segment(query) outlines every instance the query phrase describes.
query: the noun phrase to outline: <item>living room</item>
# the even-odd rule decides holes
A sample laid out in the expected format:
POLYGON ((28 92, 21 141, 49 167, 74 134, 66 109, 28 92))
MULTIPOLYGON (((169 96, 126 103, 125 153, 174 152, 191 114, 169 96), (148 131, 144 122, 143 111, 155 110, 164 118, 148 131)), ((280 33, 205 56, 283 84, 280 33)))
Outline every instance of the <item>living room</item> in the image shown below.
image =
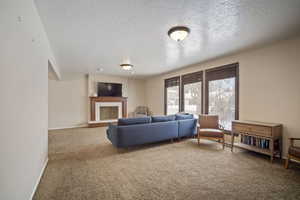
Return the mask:
POLYGON ((300 199, 300 130, 299 126, 300 108, 300 2, 296 0, 278 1, 237 1, 211 0, 141 1, 72 1, 28 0, 20 2, 16 0, 5 0, 0 3, 0 21, 4 27, 1 31, 1 78, 0 199, 225 199, 300 199))

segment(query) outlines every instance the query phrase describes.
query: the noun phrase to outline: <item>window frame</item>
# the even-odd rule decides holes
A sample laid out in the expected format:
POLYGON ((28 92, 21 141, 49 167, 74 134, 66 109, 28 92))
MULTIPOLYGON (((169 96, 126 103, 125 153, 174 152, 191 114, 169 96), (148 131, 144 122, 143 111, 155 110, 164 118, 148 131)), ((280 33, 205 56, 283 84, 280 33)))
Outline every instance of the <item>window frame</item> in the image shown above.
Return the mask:
POLYGON ((194 72, 182 75, 181 78, 181 102, 180 111, 183 112, 184 112, 184 86, 188 84, 194 83, 201 82, 201 113, 198 114, 203 114, 204 112, 204 92, 204 84, 203 75, 204 75, 203 71, 196 71, 198 72, 194 72))
POLYGON ((164 80, 164 114, 167 115, 167 88, 169 87, 176 86, 178 85, 171 83, 174 82, 178 82, 179 102, 179 107, 178 112, 180 112, 181 108, 181 89, 180 91, 181 86, 180 86, 181 81, 181 77, 179 76, 174 76, 176 77, 172 77, 164 80))
POLYGON ((231 63, 233 64, 229 64, 205 70, 205 114, 209 114, 209 81, 220 80, 228 78, 232 78, 235 77, 235 120, 239 120, 239 63, 231 63))

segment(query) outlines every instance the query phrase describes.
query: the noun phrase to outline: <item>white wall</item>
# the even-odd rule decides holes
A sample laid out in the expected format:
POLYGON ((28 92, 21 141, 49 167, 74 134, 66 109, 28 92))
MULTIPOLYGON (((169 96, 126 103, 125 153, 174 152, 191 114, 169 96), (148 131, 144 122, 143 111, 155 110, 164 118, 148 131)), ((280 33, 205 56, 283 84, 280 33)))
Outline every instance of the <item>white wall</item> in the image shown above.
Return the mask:
POLYGON ((145 92, 145 80, 133 79, 129 79, 128 82, 128 107, 127 105, 128 115, 130 117, 132 117, 133 113, 135 110, 137 106, 144 106, 146 105, 145 92))
POLYGON ((250 50, 229 56, 194 65, 174 72, 151 78, 146 81, 146 103, 155 114, 164 114, 164 79, 178 75, 232 63, 239 62, 240 76, 240 119, 247 120, 251 120, 280 123, 284 124, 284 130, 283 134, 284 142, 284 154, 286 154, 288 146, 288 137, 300 137, 300 126, 299 126, 300 112, 300 37, 293 39, 279 42, 262 48, 250 50))
POLYGON ((48 104, 48 59, 54 59, 44 30, 34 4, 32 0, 0 0, 0 22, 1 26, 0 47, 0 89, 1 93, 0 104, 0 158, 1 162, 0 167, 0 200, 26 200, 30 199, 39 178, 48 156, 48 118, 47 114, 48 104))
POLYGON ((56 128, 76 127, 81 126, 86 126, 88 119, 88 91, 87 93, 88 81, 87 76, 82 74, 67 76, 65 74, 62 80, 49 80, 49 114, 48 112, 49 120, 49 129, 56 128))

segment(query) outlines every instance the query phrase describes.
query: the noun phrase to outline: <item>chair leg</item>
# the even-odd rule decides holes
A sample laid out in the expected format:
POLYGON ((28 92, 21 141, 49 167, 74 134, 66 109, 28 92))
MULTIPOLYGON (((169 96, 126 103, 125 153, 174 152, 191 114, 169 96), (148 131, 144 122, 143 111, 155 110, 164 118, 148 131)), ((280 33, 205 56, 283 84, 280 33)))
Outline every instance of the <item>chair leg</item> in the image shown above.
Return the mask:
POLYGON ((200 135, 199 134, 197 135, 198 145, 200 145, 200 135))
POLYGON ((223 136, 222 144, 223 142, 222 147, 223 145, 223 151, 225 147, 225 138, 223 136))
POLYGON ((288 155, 288 159, 287 157, 285 164, 285 169, 288 169, 290 157, 290 155, 288 155))

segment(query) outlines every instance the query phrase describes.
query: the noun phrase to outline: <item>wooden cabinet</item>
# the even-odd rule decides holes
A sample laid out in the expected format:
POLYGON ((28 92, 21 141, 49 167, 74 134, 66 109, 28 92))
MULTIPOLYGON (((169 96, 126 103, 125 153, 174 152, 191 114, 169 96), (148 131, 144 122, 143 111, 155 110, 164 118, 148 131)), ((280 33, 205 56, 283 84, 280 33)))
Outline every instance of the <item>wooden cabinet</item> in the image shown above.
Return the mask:
POLYGON ((281 158, 282 148, 282 124, 268 123, 262 122, 248 121, 236 120, 232 122, 232 149, 234 145, 235 146, 245 149, 265 154, 270 156, 271 161, 273 161, 274 156, 278 154, 281 158), (237 134, 241 136, 238 143, 234 143, 234 135, 237 134))

